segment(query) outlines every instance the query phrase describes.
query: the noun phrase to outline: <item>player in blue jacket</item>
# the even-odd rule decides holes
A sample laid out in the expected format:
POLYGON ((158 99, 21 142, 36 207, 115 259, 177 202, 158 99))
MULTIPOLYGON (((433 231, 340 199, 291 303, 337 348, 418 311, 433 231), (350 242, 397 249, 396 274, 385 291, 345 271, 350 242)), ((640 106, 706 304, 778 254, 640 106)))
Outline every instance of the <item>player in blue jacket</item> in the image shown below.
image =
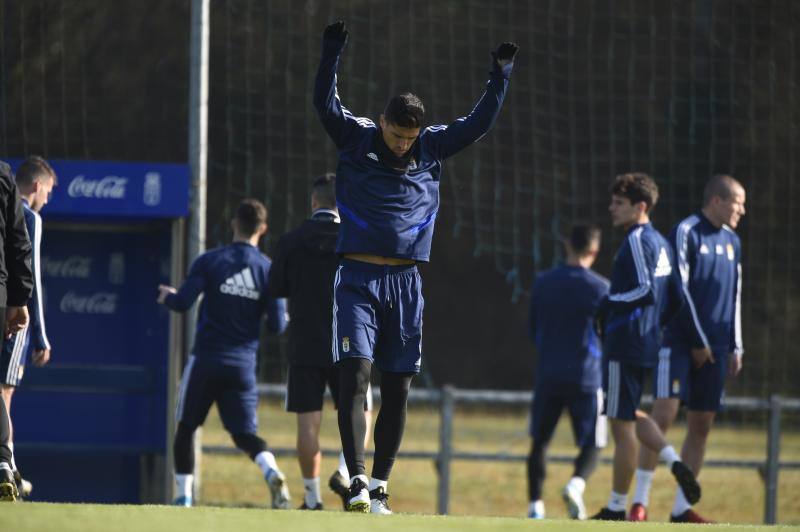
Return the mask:
POLYGON ((594 317, 601 302, 608 295, 609 281, 590 270, 599 252, 601 230, 585 225, 575 225, 565 243, 567 258, 566 263, 538 275, 531 290, 529 331, 538 353, 534 394, 531 410, 530 433, 533 439, 528 459, 529 518, 545 518, 545 510, 541 495, 546 472, 546 451, 562 412, 566 407, 569 411, 576 443, 580 451, 574 463, 574 473, 561 494, 573 519, 586 519, 586 513, 583 496, 587 480, 596 467, 599 451, 606 443, 606 420, 602 413, 601 362, 602 348, 594 327, 594 317))
MULTIPOLYGON (((734 231, 745 212, 745 190, 737 180, 727 175, 715 175, 705 186, 701 211, 686 218, 675 226, 670 237, 677 259, 686 303, 679 314, 666 328, 655 381, 656 393, 652 416, 665 433, 674 420, 682 398, 687 405, 687 432, 681 454, 682 460, 698 475, 703 463, 707 438, 716 413, 720 410, 726 375, 733 377, 741 371, 743 349, 741 331, 741 247, 739 238, 734 231)), ((629 520, 646 520, 650 488, 657 459, 652 453, 642 449, 636 476, 636 489, 629 520)), ((670 518, 672 522, 710 522, 691 509, 690 503, 682 492, 678 489, 670 518)))
POLYGON ((511 43, 501 44, 494 53, 487 88, 470 114, 450 124, 423 127, 424 107, 418 96, 408 93, 392 97, 376 125, 371 119, 356 117, 342 105, 337 91, 336 72, 348 34, 342 21, 327 26, 323 36, 322 55, 315 83, 313 101, 323 126, 338 149, 339 159, 336 171, 336 193, 341 222, 337 251, 343 257, 334 281, 333 356, 340 370, 340 399, 338 416, 342 445, 351 479, 350 511, 390 513, 386 493, 388 480, 404 430, 407 397, 412 377, 420 371, 423 300, 416 262, 428 262, 434 225, 439 205, 439 185, 444 160, 472 144, 486 134, 496 120, 504 100, 517 46, 511 43), (367 479, 364 461, 365 397, 373 363, 381 370, 381 406, 374 433, 375 455, 371 480, 367 479))
POLYGON ((194 458, 192 439, 196 428, 203 424, 212 404, 216 402, 223 424, 237 446, 259 466, 270 489, 273 508, 289 509, 290 500, 286 481, 265 441, 257 435, 256 357, 262 318, 266 315, 268 329, 275 334, 286 328, 285 301, 268 296, 266 290, 271 261, 258 250, 258 241, 267 229, 267 211, 263 204, 253 199, 244 199, 239 206, 232 222, 234 240, 232 244, 206 252, 194 261, 186 278, 179 290, 165 285, 159 286, 158 301, 173 311, 186 312, 203 293, 199 310, 195 340, 181 380, 176 416, 178 423, 174 443, 174 453, 177 495, 175 505, 192 506, 194 458))
POLYGON ((626 236, 614 260, 610 291, 599 312, 604 334, 604 389, 606 396, 605 406, 615 444, 612 492, 608 504, 592 519, 625 520, 628 490, 636 467, 638 438, 643 445, 655 452, 665 461, 687 497, 695 503, 702 495, 693 473, 679 458, 673 447, 666 442, 657 424, 645 413, 638 409, 646 376, 657 363, 663 327, 678 311, 682 303, 679 280, 673 269, 672 249, 666 239, 650 224, 649 213, 658 201, 658 187, 648 175, 641 173, 629 173, 617 176, 611 187, 612 200, 609 208, 613 225, 626 230, 626 236))
MULTIPOLYGON (((46 333, 44 314, 40 258, 42 231, 42 220, 39 213, 48 202, 53 189, 57 183, 56 173, 46 160, 38 156, 30 156, 20 166, 15 177, 23 208, 25 223, 32 247, 31 262, 31 269, 33 273, 33 292, 27 306, 30 318, 29 326, 22 331, 4 340, 0 360, 0 378, 2 378, 2 395, 8 409, 10 422, 13 393, 20 384, 29 356, 34 366, 43 366, 49 362, 51 346, 46 333)), ((15 462, 12 457, 12 466, 19 491, 24 498, 32 491, 32 483, 22 478, 15 462)), ((9 445, 13 453, 13 425, 9 423, 10 429, 9 445)))

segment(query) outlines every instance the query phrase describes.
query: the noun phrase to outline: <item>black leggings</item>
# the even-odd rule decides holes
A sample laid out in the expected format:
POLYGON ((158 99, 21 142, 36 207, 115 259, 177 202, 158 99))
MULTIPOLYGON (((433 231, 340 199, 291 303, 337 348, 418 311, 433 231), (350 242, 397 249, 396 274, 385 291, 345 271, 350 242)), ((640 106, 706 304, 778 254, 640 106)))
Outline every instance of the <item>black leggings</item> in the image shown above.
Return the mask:
MULTIPOLYGON (((528 479, 529 500, 533 501, 541 499, 543 483, 546 476, 546 454, 549 441, 540 443, 534 439, 527 461, 528 479)), ((579 453, 574 462, 574 470, 573 475, 587 480, 597 467, 600 449, 592 445, 581 448, 579 453)))
MULTIPOLYGON (((339 362, 340 370, 340 382, 338 420, 344 456, 351 476, 366 475, 364 441, 366 433, 366 422, 364 410, 372 363, 368 360, 360 358, 348 358, 339 362)), ((413 373, 399 373, 381 372, 381 407, 377 418, 374 435, 375 455, 371 477, 382 480, 388 480, 402 439, 406 417, 406 404, 413 373)))
MULTIPOLYGON (((175 470, 176 474, 192 474, 194 470, 195 458, 193 440, 195 429, 181 422, 179 422, 176 432, 173 447, 175 470)), ((232 434, 232 438, 237 447, 244 452, 254 460, 259 453, 267 450, 267 443, 255 434, 245 433, 239 433, 237 434, 232 434)))
POLYGON ((0 396, 0 463, 5 463, 10 465, 12 457, 12 453, 8 444, 10 437, 10 426, 8 412, 3 398, 0 396))

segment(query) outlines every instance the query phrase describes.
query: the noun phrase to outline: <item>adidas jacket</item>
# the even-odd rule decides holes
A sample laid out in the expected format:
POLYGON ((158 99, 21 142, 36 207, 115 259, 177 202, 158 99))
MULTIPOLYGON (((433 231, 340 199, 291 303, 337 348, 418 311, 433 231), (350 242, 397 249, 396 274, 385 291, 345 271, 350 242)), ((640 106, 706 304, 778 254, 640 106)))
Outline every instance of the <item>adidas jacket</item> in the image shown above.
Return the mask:
POLYGON ((176 294, 168 295, 164 303, 170 309, 181 312, 188 310, 202 292, 203 298, 200 304, 195 340, 192 352, 198 358, 229 364, 255 364, 261 319, 266 315, 268 329, 277 334, 286 329, 285 301, 267 295, 266 288, 271 261, 255 247, 247 243, 237 242, 230 245, 209 251, 196 259, 191 266, 187 277, 176 294))
POLYGON ((675 270, 672 249, 666 239, 648 223, 634 226, 628 232, 614 260, 609 294, 601 306, 600 312, 604 326, 604 356, 611 360, 616 360, 636 366, 653 367, 658 363, 658 353, 662 339, 662 328, 678 311, 682 303, 679 279, 675 270))

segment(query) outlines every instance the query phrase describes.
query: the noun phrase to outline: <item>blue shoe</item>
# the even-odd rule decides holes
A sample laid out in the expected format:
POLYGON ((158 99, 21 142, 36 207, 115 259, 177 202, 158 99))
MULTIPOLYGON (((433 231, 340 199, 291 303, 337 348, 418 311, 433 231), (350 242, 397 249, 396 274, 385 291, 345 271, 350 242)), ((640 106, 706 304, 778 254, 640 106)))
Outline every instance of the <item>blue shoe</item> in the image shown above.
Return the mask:
POLYGON ((192 507, 193 505, 192 497, 180 496, 175 498, 172 505, 176 506, 187 507, 192 507))

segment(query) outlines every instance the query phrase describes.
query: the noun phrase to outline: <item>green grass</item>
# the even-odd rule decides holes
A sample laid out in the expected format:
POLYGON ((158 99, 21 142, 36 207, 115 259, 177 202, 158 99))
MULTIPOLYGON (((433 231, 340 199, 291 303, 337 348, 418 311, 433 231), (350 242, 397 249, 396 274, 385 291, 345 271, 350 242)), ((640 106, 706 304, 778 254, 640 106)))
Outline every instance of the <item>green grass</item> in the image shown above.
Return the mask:
MULTIPOLYGON (((412 532, 419 531, 525 531, 536 530, 547 532, 574 531, 616 531, 635 530, 639 532, 662 531, 669 529, 686 529, 687 525, 670 525, 655 523, 607 523, 548 520, 535 522, 519 518, 465 517, 448 517, 413 515, 398 515, 390 517, 346 514, 341 512, 320 512, 276 511, 257 509, 198 507, 189 509, 164 506, 72 505, 62 504, 24 503, 20 504, 4 503, 0 512, 0 529, 18 532, 40 531, 79 532, 112 532, 116 531, 177 532, 186 530, 193 532, 242 532, 271 530, 280 531, 286 530, 340 532, 356 530, 412 532)), ((740 525, 706 525, 703 530, 745 531, 776 530, 784 528, 740 525)))
MULTIPOLYGON (((519 517, 526 514, 527 502, 525 466, 523 462, 508 463, 455 461, 452 470, 450 509, 452 515, 519 517)), ((706 468, 699 477, 705 494, 697 509, 717 521, 758 524, 762 522, 764 509, 764 484, 755 470, 706 468)), ((526 454, 529 445, 526 411, 458 409, 454 425, 456 450, 526 454)), ((204 504, 231 506, 266 506, 269 494, 254 465, 242 456, 204 455, 202 463, 203 470, 201 497, 204 504)), ((398 459, 390 483, 391 505, 396 512, 419 514, 435 514, 437 477, 433 462, 428 460, 398 459)), ((711 433, 707 458, 741 458, 764 460, 767 434, 762 428, 719 426, 711 433)), ((435 451, 438 447, 438 411, 432 408, 414 407, 409 413, 402 450, 435 451)), ((259 412, 260 432, 273 447, 293 447, 295 443, 295 417, 284 412, 278 400, 263 403, 259 412)), ((800 500, 794 495, 800 486, 800 471, 784 471, 780 473, 778 521, 785 524, 800 524, 800 500)), ((549 518, 566 518, 559 491, 571 475, 570 465, 549 465, 544 497, 549 518)), ((668 517, 674 495, 674 482, 667 471, 658 468, 651 497, 650 514, 652 521, 665 521, 668 517)), ((590 513, 598 510, 607 500, 610 488, 611 467, 601 465, 588 483, 586 501, 590 513)), ((324 448, 340 448, 334 410, 325 405, 321 441, 324 448)), ((202 434, 204 444, 230 445, 230 441, 213 410, 202 434)), ((575 452, 568 423, 563 417, 549 452, 571 455, 575 452)), ((785 431, 781 443, 781 460, 800 460, 800 433, 785 431)), ((279 460, 296 498, 302 493, 302 482, 296 460, 285 456, 279 460)), ((323 485, 336 466, 336 459, 324 457, 322 473, 323 485)), ((667 436, 678 448, 683 439, 684 426, 678 425, 667 436)), ((324 501, 328 509, 340 509, 339 500, 324 487, 324 501)), ((603 456, 611 456, 613 447, 610 443, 603 456)))

